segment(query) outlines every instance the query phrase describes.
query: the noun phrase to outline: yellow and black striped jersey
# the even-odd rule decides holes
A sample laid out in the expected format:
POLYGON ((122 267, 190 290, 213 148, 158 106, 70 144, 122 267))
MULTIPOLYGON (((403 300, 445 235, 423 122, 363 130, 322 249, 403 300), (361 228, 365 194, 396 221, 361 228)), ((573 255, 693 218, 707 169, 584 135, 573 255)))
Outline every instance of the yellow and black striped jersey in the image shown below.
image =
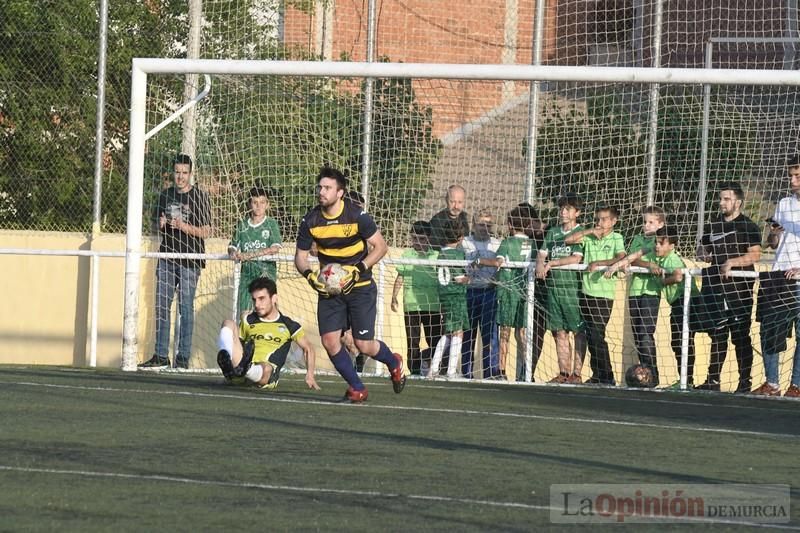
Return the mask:
POLYGON ((304 332, 301 325, 285 315, 281 314, 273 321, 262 320, 255 312, 250 312, 240 321, 239 336, 243 343, 253 342, 254 346, 253 363, 259 363, 268 361, 280 368, 284 365, 292 342, 303 338, 304 332))
MULTIPOLYGON (((338 263, 344 265, 355 265, 362 261, 368 253, 367 240, 379 230, 371 216, 365 212, 361 206, 347 199, 343 199, 340 212, 334 216, 327 216, 318 205, 308 212, 302 220, 298 231, 297 248, 301 250, 310 250, 312 242, 316 242, 318 250, 318 257, 321 264, 338 263)), ((362 281, 371 278, 371 272, 366 272, 360 276, 362 281)))

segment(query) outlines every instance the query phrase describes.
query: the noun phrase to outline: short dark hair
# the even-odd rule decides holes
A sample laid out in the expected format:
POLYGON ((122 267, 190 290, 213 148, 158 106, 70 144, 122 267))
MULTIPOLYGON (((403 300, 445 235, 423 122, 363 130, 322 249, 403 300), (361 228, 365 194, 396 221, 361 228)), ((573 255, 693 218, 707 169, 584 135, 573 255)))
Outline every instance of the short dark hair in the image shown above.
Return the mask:
POLYGON ((510 211, 507 216, 507 222, 511 229, 515 231, 522 232, 526 231, 530 226, 532 221, 535 217, 535 211, 530 204, 520 204, 510 211))
POLYGON ((277 294, 277 286, 274 280, 267 277, 258 277, 251 282, 248 287, 248 291, 252 294, 252 293, 262 289, 266 289, 269 295, 273 296, 277 294))
POLYGON ((520 202, 516 207, 520 209, 524 216, 528 216, 532 220, 539 220, 539 214, 535 207, 531 204, 527 202, 520 202))
POLYGON ((787 158, 786 162, 786 166, 787 168, 791 168, 800 166, 800 154, 797 154, 797 153, 787 158))
POLYGON ((327 178, 336 180, 338 188, 342 190, 347 190, 347 179, 345 175, 339 170, 330 166, 326 165, 320 168, 317 183, 323 178, 327 178))
POLYGON ((729 181, 720 183, 718 188, 719 192, 731 190, 737 198, 742 201, 744 200, 744 192, 742 188, 738 182, 729 181))
POLYGON ((601 211, 608 211, 610 215, 614 217, 615 218, 619 218, 619 211, 617 207, 615 206, 600 206, 595 209, 595 214, 599 213, 601 211))
POLYGON ((673 226, 665 225, 658 229, 655 234, 657 240, 660 241, 664 239, 668 240, 669 244, 678 245, 678 236, 677 232, 673 226))
POLYGON ((656 217, 660 221, 663 223, 666 222, 666 214, 663 208, 655 205, 649 205, 642 209, 642 216, 648 215, 652 215, 656 217))
POLYGON ((255 186, 250 189, 248 194, 248 198, 262 197, 270 198, 269 192, 264 188, 260 186, 255 186))
POLYGON ((192 171, 193 167, 193 162, 191 157, 187 154, 182 153, 178 153, 176 156, 173 165, 182 164, 188 164, 190 172, 192 171))
POLYGON ((558 199, 558 207, 562 208, 566 206, 570 206, 574 208, 579 211, 582 211, 584 204, 581 198, 576 194, 572 192, 568 192, 564 195, 558 199))
POLYGON ((411 234, 429 237, 432 235, 432 228, 431 224, 427 221, 419 220, 412 223, 411 228, 411 234))
POLYGON ((463 229, 459 220, 446 220, 442 228, 443 241, 447 244, 457 242, 460 238, 464 237, 463 229))

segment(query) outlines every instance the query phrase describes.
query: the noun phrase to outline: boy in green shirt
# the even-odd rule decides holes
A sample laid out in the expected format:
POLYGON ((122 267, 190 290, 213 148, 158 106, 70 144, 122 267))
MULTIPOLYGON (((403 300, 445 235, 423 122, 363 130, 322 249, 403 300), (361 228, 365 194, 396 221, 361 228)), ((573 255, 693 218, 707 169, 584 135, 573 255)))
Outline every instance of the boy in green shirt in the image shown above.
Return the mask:
MULTIPOLYGON (((631 327, 640 364, 650 367, 653 376, 654 386, 658 385, 659 378, 656 355, 655 333, 660 302, 660 284, 651 274, 632 274, 628 294, 631 327)), ((643 224, 642 233, 634 237, 629 247, 627 256, 609 267, 604 275, 609 278, 620 269, 626 269, 630 264, 641 266, 638 262, 640 258, 655 251, 656 232, 665 227, 666 219, 664 210, 657 206, 647 206, 642 210, 643 224)))
MULTIPOLYGON (((447 370, 447 377, 452 378, 456 377, 460 359, 463 333, 464 329, 469 328, 466 299, 466 294, 468 279, 464 266, 443 266, 438 268, 439 295, 444 321, 444 334, 440 339, 436 346, 428 377, 433 380, 438 374, 444 352, 449 345, 450 349, 447 370)), ((463 238, 463 230, 457 220, 445 221, 443 226, 444 244, 438 254, 438 260, 465 261, 465 253, 459 246, 463 238)))
MULTIPOLYGON (((650 278, 658 286, 660 294, 667 300, 671 308, 670 320, 671 334, 671 345, 677 361, 678 374, 680 374, 682 353, 683 309, 685 286, 683 280, 683 273, 686 268, 684 261, 675 250, 678 239, 677 235, 671 227, 662 227, 655 233, 655 250, 644 256, 638 265, 649 269, 652 274, 650 278)), ((687 383, 690 387, 693 383, 693 372, 695 355, 693 334, 691 332, 688 339, 687 376, 687 383)), ((700 295, 696 277, 692 280, 691 291, 691 296, 700 295)))
POLYGON ((606 329, 613 307, 617 280, 604 277, 603 267, 610 266, 625 256, 623 236, 613 230, 620 214, 616 207, 598 207, 595 212, 595 227, 575 232, 565 238, 565 244, 583 243, 583 262, 588 266, 582 275, 582 293, 580 297, 580 307, 587 329, 587 341, 590 354, 590 364, 593 374, 588 383, 616 385, 611 364, 610 355, 605 335, 606 329))
POLYGON ((583 255, 582 246, 578 244, 567 245, 564 241, 567 236, 583 229, 577 222, 583 207, 583 201, 575 194, 569 193, 558 200, 560 224, 549 229, 537 256, 536 274, 539 279, 545 280, 547 291, 547 328, 551 331, 555 341, 559 372, 550 382, 576 384, 581 383, 582 366, 586 348, 585 325, 579 308, 580 274, 572 270, 562 270, 555 268, 580 263, 583 255), (574 334, 575 350, 570 344, 569 332, 574 334))
POLYGON ((268 192, 262 187, 252 187, 249 192, 248 206, 250 210, 249 216, 239 222, 236 227, 228 248, 228 253, 231 259, 241 262, 241 269, 237 301, 238 316, 252 308, 252 304, 248 287, 256 278, 265 277, 277 282, 277 270, 275 261, 262 261, 257 258, 278 253, 281 247, 281 235, 277 220, 266 216, 270 206, 268 192))
MULTIPOLYGON (((399 308, 398 296, 401 288, 403 292, 403 306, 406 340, 408 349, 407 358, 407 365, 412 375, 421 375, 424 366, 429 365, 431 349, 436 346, 441 336, 442 322, 438 288, 437 270, 435 266, 427 265, 396 264, 397 276, 394 283, 391 304, 392 311, 397 312, 399 308), (424 333, 428 346, 427 357, 423 357, 420 347, 420 341, 424 333)), ((430 247, 431 225, 426 221, 417 221, 412 224, 410 239, 412 248, 404 250, 400 258, 411 259, 436 260, 438 252, 430 247)))
POLYGON ((515 336, 518 346, 524 345, 526 335, 527 309, 527 271, 523 268, 502 268, 504 263, 509 261, 518 262, 529 261, 531 257, 532 243, 525 231, 531 226, 530 210, 525 206, 517 206, 508 213, 507 220, 509 234, 501 243, 497 251, 497 257, 478 259, 477 264, 483 266, 493 266, 500 269, 496 275, 498 308, 497 309, 497 322, 499 326, 499 353, 501 377, 505 378, 511 332, 515 330, 515 336))

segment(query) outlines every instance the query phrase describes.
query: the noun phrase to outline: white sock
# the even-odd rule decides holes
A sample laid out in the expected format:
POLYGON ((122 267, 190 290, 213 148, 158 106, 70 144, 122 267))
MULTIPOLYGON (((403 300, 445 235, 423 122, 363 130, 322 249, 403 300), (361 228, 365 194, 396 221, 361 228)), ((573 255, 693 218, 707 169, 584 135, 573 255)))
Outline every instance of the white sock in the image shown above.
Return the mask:
POLYGON ((260 381, 263 375, 263 367, 259 364, 253 364, 247 372, 245 378, 249 380, 256 383, 260 381))
POLYGON ((438 375, 440 367, 444 352, 448 345, 449 337, 448 335, 443 335, 439 340, 436 346, 433 358, 430 365, 429 375, 434 376, 438 375))
POLYGON ((226 350, 230 356, 233 354, 233 333, 230 328, 226 327, 222 327, 220 331, 217 342, 219 350, 226 350))
POLYGON ((447 373, 448 377, 455 377, 458 373, 459 364, 461 357, 462 338, 453 336, 451 340, 447 373))

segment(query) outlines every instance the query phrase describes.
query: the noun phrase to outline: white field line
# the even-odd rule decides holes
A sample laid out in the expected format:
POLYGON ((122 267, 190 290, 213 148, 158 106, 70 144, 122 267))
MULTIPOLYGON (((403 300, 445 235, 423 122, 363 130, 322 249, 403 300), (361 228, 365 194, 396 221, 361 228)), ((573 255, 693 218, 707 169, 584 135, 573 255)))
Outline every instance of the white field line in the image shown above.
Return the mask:
POLYGON ((194 397, 203 398, 225 398, 249 401, 259 401, 300 404, 346 408, 391 410, 476 416, 490 416, 508 418, 565 422, 660 429, 672 431, 683 431, 764 437, 776 437, 790 439, 797 439, 798 435, 790 434, 696 426, 651 423, 595 418, 564 417, 495 411, 483 411, 471 409, 460 409, 406 406, 400 405, 379 405, 370 403, 356 404, 340 403, 328 400, 312 400, 277 397, 266 394, 256 396, 221 393, 205 393, 185 391, 160 391, 154 390, 80 386, 27 382, 0 382, 3 385, 13 385, 33 387, 96 391, 105 392, 194 397))
MULTIPOLYGON (((116 479, 131 479, 135 480, 243 489, 255 489, 267 491, 324 494, 380 498, 400 498, 463 505, 461 504, 539 511, 561 511, 558 507, 554 508, 548 505, 538 505, 516 502, 451 497, 447 496, 388 493, 377 491, 371 491, 285 485, 200 479, 153 474, 149 475, 93 471, 19 467, 0 464, 0 471, 57 476, 67 476, 116 479)), ((788 524, 776 524, 760 523, 743 520, 701 517, 681 517, 673 520, 677 522, 690 522, 712 524, 722 524, 773 529, 800 531, 800 527, 788 524)))

